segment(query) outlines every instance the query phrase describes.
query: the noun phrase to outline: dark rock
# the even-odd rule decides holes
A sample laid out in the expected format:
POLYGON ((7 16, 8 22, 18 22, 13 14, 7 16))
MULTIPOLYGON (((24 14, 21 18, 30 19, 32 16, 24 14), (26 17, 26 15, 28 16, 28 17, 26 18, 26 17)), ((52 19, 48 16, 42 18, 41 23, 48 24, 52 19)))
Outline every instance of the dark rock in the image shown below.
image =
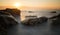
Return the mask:
POLYGON ((52 20, 53 22, 50 24, 55 25, 60 25, 60 14, 59 14, 54 18, 52 20), (55 19, 56 20, 54 20, 54 19, 55 19))
POLYGON ((30 25, 34 25, 43 23, 47 21, 49 19, 45 17, 39 17, 41 18, 30 19, 22 21, 22 24, 30 25))
POLYGON ((40 17, 39 19, 40 23, 46 22, 48 19, 49 18, 42 16, 44 17, 40 17))
POLYGON ((30 13, 34 13, 32 11, 28 11, 30 13))
POLYGON ((3 10, 0 10, 0 12, 4 12, 9 13, 14 16, 17 15, 21 16, 20 15, 21 11, 19 9, 13 8, 15 9, 7 8, 3 10))
POLYGON ((55 25, 60 25, 60 19, 55 19, 57 20, 52 20, 54 21, 50 24, 55 25))
POLYGON ((9 26, 12 26, 18 24, 17 20, 10 14, 9 13, 1 12, 0 13, 0 35, 7 35, 7 28, 8 30, 9 26))
POLYGON ((6 26, 13 25, 18 23, 17 20, 16 21, 13 17, 5 16, 0 16, 0 20, 1 18, 0 22, 2 22, 0 24, 3 24, 1 25, 6 26))
POLYGON ((52 11, 51 13, 56 13, 56 11, 52 11))

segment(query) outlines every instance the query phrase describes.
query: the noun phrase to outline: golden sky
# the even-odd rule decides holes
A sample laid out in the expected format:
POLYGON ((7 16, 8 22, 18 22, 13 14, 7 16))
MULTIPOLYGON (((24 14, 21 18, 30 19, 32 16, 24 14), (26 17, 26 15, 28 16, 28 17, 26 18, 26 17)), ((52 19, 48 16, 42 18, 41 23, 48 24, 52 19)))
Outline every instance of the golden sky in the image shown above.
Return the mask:
MULTIPOLYGON (((12 7, 15 7, 13 6, 15 3, 18 3, 22 5, 20 7, 24 9, 24 8, 40 8, 40 9, 42 8, 42 9, 49 9, 50 8, 50 9, 60 9, 60 0, 0 0, 0 6, 11 7, 12 8, 12 7)), ((2 7, 0 7, 1 9, 2 7)), ((4 7, 3 8, 4 8, 4 7)))

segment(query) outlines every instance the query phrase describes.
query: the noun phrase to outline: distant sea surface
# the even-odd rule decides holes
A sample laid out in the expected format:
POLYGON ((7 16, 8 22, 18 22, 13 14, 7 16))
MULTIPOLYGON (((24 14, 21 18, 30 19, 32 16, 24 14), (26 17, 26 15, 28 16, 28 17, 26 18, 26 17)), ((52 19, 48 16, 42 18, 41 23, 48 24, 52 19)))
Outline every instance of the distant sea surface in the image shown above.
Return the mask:
POLYGON ((49 18, 53 16, 58 15, 60 12, 59 10, 44 10, 40 11, 32 11, 30 14, 29 11, 22 11, 21 14, 21 20, 25 20, 25 16, 35 16, 39 17, 44 16, 49 18), (56 13, 51 13, 52 11, 56 11, 56 13))

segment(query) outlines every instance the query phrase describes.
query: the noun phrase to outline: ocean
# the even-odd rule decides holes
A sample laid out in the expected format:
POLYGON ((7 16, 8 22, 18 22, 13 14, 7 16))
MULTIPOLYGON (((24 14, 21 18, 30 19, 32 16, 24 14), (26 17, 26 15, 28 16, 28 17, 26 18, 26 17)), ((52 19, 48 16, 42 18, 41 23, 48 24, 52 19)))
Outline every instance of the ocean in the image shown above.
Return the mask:
POLYGON ((38 18, 44 16, 48 18, 50 18, 50 17, 58 15, 60 12, 59 10, 42 10, 38 11, 32 11, 32 13, 29 13, 29 11, 21 11, 21 20, 25 20, 25 16, 37 16, 38 18), (52 11, 56 11, 56 13, 51 13, 52 11))

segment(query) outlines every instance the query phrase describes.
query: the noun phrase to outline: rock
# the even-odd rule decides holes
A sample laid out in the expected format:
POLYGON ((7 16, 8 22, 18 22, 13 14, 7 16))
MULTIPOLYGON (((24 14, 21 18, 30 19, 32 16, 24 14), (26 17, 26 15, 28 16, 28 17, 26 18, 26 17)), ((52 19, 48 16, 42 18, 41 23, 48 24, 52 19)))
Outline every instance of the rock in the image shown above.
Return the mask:
POLYGON ((50 24, 55 25, 60 25, 60 14, 59 14, 54 18, 52 18, 52 23, 50 24), (55 19, 55 20, 54 21, 54 19, 55 19))
POLYGON ((11 26, 18 24, 17 20, 10 14, 12 13, 6 12, 4 11, 6 10, 0 10, 0 35, 7 35, 7 29, 11 26))
POLYGON ((14 8, 10 9, 12 8, 5 8, 7 9, 0 10, 0 12, 3 12, 8 14, 9 13, 14 16, 16 15, 20 16, 21 10, 14 8))
POLYGON ((49 18, 42 16, 44 17, 40 17, 39 19, 40 23, 43 23, 47 21, 48 19, 49 18))
POLYGON ((22 21, 22 24, 30 25, 34 25, 43 23, 47 21, 49 19, 45 17, 39 17, 41 18, 30 19, 22 21))
MULTIPOLYGON (((2 21, 0 20, 1 22, 3 22, 2 24, 4 24, 4 25, 9 26, 9 25, 13 25, 18 23, 17 20, 15 20, 13 17, 8 17, 8 16, 0 16, 0 19, 2 19, 2 21), (4 21, 4 22, 3 21, 4 21)), ((1 24, 1 23, 0 23, 1 24)))
POLYGON ((60 20, 58 19, 54 20, 53 21, 51 24, 54 25, 60 25, 60 20))
POLYGON ((53 12, 49 12, 52 13, 56 13, 56 11, 51 11, 53 12))

